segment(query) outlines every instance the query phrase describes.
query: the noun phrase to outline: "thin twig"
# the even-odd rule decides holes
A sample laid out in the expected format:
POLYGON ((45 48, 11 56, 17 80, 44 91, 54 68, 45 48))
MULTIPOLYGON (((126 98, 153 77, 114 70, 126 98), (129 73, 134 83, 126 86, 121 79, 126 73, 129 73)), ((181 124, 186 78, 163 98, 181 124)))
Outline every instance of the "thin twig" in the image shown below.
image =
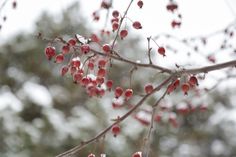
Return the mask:
POLYGON ((57 157, 70 157, 75 154, 84 147, 89 144, 94 142, 102 137, 115 125, 126 119, 128 117, 139 107, 143 104, 143 102, 153 94, 158 91, 164 86, 170 82, 172 80, 173 76, 171 75, 166 79, 150 93, 145 95, 138 103, 134 106, 125 114, 118 119, 112 124, 106 128, 98 134, 93 138, 90 139, 86 141, 82 141, 81 144, 63 153, 56 156, 57 157))

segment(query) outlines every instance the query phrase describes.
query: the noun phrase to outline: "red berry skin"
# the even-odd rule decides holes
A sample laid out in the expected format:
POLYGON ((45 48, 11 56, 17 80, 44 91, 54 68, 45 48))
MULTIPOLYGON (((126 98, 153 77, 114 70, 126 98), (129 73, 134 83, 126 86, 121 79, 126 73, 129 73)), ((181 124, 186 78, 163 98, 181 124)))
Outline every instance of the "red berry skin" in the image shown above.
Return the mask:
POLYGON ((97 157, 95 155, 91 153, 91 154, 88 155, 88 157, 97 157))
POLYGON ((113 81, 112 80, 108 80, 106 83, 106 85, 109 91, 111 91, 111 89, 113 85, 113 81))
POLYGON ((83 78, 83 74, 81 73, 77 73, 79 72, 75 73, 73 76, 73 79, 74 83, 79 83, 82 79, 83 78))
POLYGON ((134 21, 132 26, 136 29, 142 29, 141 23, 139 21, 135 21, 135 23, 134 21))
POLYGON ((142 6, 143 8, 143 2, 144 1, 140 0, 137 2, 137 4, 141 10, 142 6))
POLYGON ((185 95, 188 95, 188 92, 190 88, 188 84, 186 83, 182 84, 182 88, 181 86, 183 92, 184 92, 185 95))
POLYGON ((115 138, 118 134, 119 134, 121 130, 120 127, 121 126, 115 125, 112 127, 112 132, 115 138))
POLYGON ((80 48, 82 53, 85 54, 89 53, 90 51, 90 46, 87 44, 83 44, 83 46, 82 44, 80 48))
POLYGON ((94 63, 92 62, 88 62, 88 67, 90 70, 94 70, 94 63))
POLYGON ((55 58, 55 63, 62 63, 64 60, 64 55, 62 54, 58 54, 55 58))
POLYGON ((153 90, 154 89, 152 85, 151 84, 147 84, 145 87, 145 90, 146 94, 150 94, 153 90))
POLYGON ((69 68, 68 66, 63 66, 61 69, 61 76, 63 76, 68 72, 69 68))
POLYGON ((121 39, 123 39, 128 35, 128 31, 125 29, 120 31, 120 35, 121 39))
POLYGON ((166 8, 167 10, 173 12, 177 9, 178 9, 178 5, 173 3, 171 3, 167 5, 166 8))
POLYGON ((119 11, 115 10, 112 12, 112 16, 115 18, 118 18, 119 16, 119 11))
POLYGON ((68 44, 71 46, 75 46, 76 44, 76 39, 72 38, 70 40, 69 38, 68 44))
POLYGON ((111 49, 110 45, 108 44, 104 44, 102 47, 103 51, 106 53, 110 53, 111 49))
POLYGON ((64 54, 68 54, 70 52, 70 48, 69 45, 64 45, 62 48, 62 53, 64 54))
POLYGON ((112 30, 115 31, 119 28, 119 23, 117 22, 113 22, 112 25, 112 30))
POLYGON ((45 48, 45 54, 48 60, 50 60, 56 55, 56 51, 55 47, 49 46, 45 48))
POLYGON ((133 90, 131 89, 126 89, 124 94, 125 96, 126 101, 127 100, 131 98, 133 95, 133 90))
POLYGON ((106 74, 106 70, 102 68, 100 69, 99 69, 97 73, 97 77, 102 78, 103 76, 104 78, 106 74))
POLYGON ((13 1, 12 5, 13 9, 16 9, 17 5, 17 2, 15 1, 13 1))
POLYGON ((137 152, 133 154, 132 157, 142 157, 142 152, 137 152))
POLYGON ((195 76, 191 76, 189 80, 190 85, 194 86, 197 85, 198 86, 199 85, 198 82, 197 78, 195 76))
POLYGON ((77 58, 73 58, 70 63, 71 66, 79 68, 81 64, 81 63, 80 59, 76 57, 77 58))
POLYGON ((120 87, 116 87, 115 92, 115 97, 118 98, 123 94, 123 89, 120 87))
POLYGON ((102 60, 99 60, 98 64, 99 68, 101 68, 105 67, 105 66, 107 62, 105 59, 100 59, 102 60))
POLYGON ((158 49, 158 53, 164 56, 165 56, 165 48, 163 47, 159 47, 158 49))

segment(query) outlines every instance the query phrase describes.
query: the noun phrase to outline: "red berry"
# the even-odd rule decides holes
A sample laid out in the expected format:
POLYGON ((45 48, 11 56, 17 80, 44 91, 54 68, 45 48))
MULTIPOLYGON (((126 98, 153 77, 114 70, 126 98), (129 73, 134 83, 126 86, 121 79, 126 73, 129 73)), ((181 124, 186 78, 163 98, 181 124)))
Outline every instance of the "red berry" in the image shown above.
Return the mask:
POLYGON ((167 5, 166 8, 168 11, 174 12, 178 7, 178 5, 174 3, 171 3, 167 5))
POLYGON ((88 155, 88 157, 97 157, 95 155, 91 153, 91 154, 88 155))
POLYGON ((89 84, 90 80, 86 77, 84 77, 83 79, 82 77, 81 84, 83 86, 87 86, 89 84))
POLYGON ((131 89, 126 89, 125 92, 125 98, 126 100, 130 99, 133 95, 133 90, 131 89))
POLYGON ((174 91, 176 87, 172 84, 170 84, 169 86, 168 84, 167 90, 167 94, 169 94, 173 92, 174 91))
POLYGON ((72 59, 70 64, 71 66, 79 68, 81 64, 81 62, 79 57, 76 57, 72 59))
POLYGON ((76 40, 74 38, 70 38, 72 39, 69 39, 68 43, 70 44, 68 45, 75 46, 76 44, 76 40))
POLYGON ((125 29, 120 31, 120 36, 122 40, 124 38, 128 35, 128 31, 125 29))
POLYGON ((62 48, 62 53, 64 54, 68 54, 70 50, 70 49, 69 45, 64 45, 62 48))
POLYGON ((114 18, 118 18, 119 16, 119 12, 116 10, 115 9, 112 13, 112 15, 114 18))
POLYGON ((55 63, 62 63, 64 60, 64 55, 62 54, 58 54, 55 58, 55 63))
POLYGON ((164 56, 165 56, 165 48, 163 47, 159 47, 158 49, 158 53, 164 56))
POLYGON ((123 94, 123 89, 120 87, 116 87, 115 92, 115 97, 118 98, 123 94))
POLYGON ((146 94, 150 94, 153 90, 154 89, 152 85, 151 84, 147 84, 145 87, 145 90, 146 94))
POLYGON ((90 46, 88 44, 85 44, 81 45, 80 49, 81 47, 81 52, 85 54, 87 54, 90 50, 90 46))
POLYGON ((110 53, 111 49, 110 45, 106 44, 104 44, 102 48, 105 53, 110 53))
POLYGON ((94 63, 92 62, 88 62, 88 68, 91 70, 95 69, 94 68, 94 63))
POLYGON ((78 72, 73 75, 73 79, 75 83, 79 83, 82 79, 83 78, 83 74, 78 72))
POLYGON ((68 71, 69 70, 68 66, 63 66, 61 69, 61 76, 64 76, 68 71))
POLYGON ((135 21, 135 23, 134 21, 132 26, 136 29, 142 29, 141 23, 139 21, 135 21))
POLYGON ((99 68, 101 68, 105 67, 105 66, 107 62, 105 59, 100 59, 102 60, 99 60, 98 64, 99 68))
POLYGON ((177 78, 173 83, 173 85, 175 89, 179 86, 180 82, 179 78, 178 80, 177 78))
POLYGON ((49 46, 45 48, 45 54, 48 60, 50 60, 56 55, 56 51, 55 47, 49 46))
POLYGON ((13 1, 12 6, 14 10, 17 6, 17 2, 15 1, 13 1))
POLYGON ((171 23, 172 28, 179 27, 181 26, 181 22, 180 22, 173 20, 171 23))
POLYGON ((132 157, 142 157, 142 152, 137 152, 133 154, 132 157))
POLYGON ((99 42, 100 40, 96 34, 92 34, 90 38, 91 38, 91 41, 95 42, 99 42))
POLYGON ((75 73, 77 70, 77 68, 72 66, 71 65, 70 70, 71 75, 75 73))
POLYGON ((198 81, 196 77, 195 76, 191 76, 189 80, 190 85, 194 86, 197 85, 198 87, 198 81))
POLYGON ((111 21, 111 23, 117 22, 118 23, 119 22, 119 18, 112 18, 111 21))
POLYGON ((119 134, 121 130, 120 127, 121 126, 115 125, 112 127, 112 132, 115 138, 118 134, 119 134))
POLYGON ((105 79, 103 78, 105 77, 97 77, 96 79, 96 83, 100 85, 103 84, 105 79))
POLYGON ((119 28, 119 23, 117 22, 113 22, 112 25, 112 30, 115 31, 119 28))
POLYGON ((143 2, 144 1, 140 0, 137 2, 137 4, 140 8, 140 10, 143 6, 143 2))
POLYGON ((188 84, 186 83, 182 84, 182 88, 181 86, 183 92, 184 92, 185 95, 187 95, 190 88, 188 84))
POLYGON ((106 72, 106 70, 102 68, 100 68, 97 73, 97 76, 100 78, 105 76, 106 72))
POLYGON ((109 91, 111 90, 113 83, 113 81, 112 80, 108 80, 106 83, 106 85, 109 91))

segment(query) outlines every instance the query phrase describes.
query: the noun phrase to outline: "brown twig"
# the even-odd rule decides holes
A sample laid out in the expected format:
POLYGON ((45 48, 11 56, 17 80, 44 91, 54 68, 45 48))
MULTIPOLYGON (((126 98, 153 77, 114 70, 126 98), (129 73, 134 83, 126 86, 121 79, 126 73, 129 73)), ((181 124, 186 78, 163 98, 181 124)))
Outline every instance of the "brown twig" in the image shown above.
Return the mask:
POLYGON ((138 103, 134 106, 125 114, 118 119, 112 124, 106 128, 94 137, 86 141, 82 141, 81 144, 63 153, 56 156, 57 157, 70 157, 75 154, 84 147, 89 144, 94 142, 102 137, 115 125, 126 119, 128 117, 139 107, 143 104, 143 102, 153 94, 158 91, 164 86, 170 82, 172 80, 173 76, 171 75, 166 79, 150 93, 145 95, 138 103))

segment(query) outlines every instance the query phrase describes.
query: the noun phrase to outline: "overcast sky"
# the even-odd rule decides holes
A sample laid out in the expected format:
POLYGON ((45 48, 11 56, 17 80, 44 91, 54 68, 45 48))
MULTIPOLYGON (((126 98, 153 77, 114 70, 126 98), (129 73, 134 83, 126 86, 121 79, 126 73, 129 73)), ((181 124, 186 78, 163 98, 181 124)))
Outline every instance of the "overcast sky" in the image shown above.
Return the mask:
MULTIPOLYGON (((130 11, 128 15, 132 20, 138 20, 142 21, 143 27, 142 34, 146 36, 155 35, 162 32, 167 32, 172 33, 179 36, 187 36, 203 34, 209 33, 224 27, 234 19, 236 14, 236 10, 235 8, 233 12, 229 7, 236 8, 236 1, 234 0, 178 0, 180 9, 179 10, 183 17, 183 24, 180 30, 172 30, 170 26, 170 20, 174 17, 170 13, 165 10, 165 6, 168 1, 169 0, 157 1, 144 0, 144 6, 142 10, 139 10, 136 6, 132 6, 130 11)), ((42 11, 47 11, 56 14, 65 9, 72 3, 77 0, 22 0, 18 0, 18 5, 17 10, 12 10, 10 4, 6 5, 1 12, 1 17, 7 15, 8 17, 7 21, 4 23, 2 31, 0 33, 0 43, 1 43, 10 36, 14 35, 17 32, 24 31, 28 31, 32 30, 34 23, 42 11)), ((91 17, 91 13, 99 7, 99 2, 102 0, 80 0, 82 7, 81 9, 84 16, 91 17)), ((125 0, 114 0, 115 5, 116 9, 125 10, 126 4, 130 1, 125 0)), ((97 24, 94 28, 100 27, 97 24)), ((9 0, 8 3, 11 3, 12 0, 9 0)), ((4 0, 0 0, 1 3, 4 0)))

